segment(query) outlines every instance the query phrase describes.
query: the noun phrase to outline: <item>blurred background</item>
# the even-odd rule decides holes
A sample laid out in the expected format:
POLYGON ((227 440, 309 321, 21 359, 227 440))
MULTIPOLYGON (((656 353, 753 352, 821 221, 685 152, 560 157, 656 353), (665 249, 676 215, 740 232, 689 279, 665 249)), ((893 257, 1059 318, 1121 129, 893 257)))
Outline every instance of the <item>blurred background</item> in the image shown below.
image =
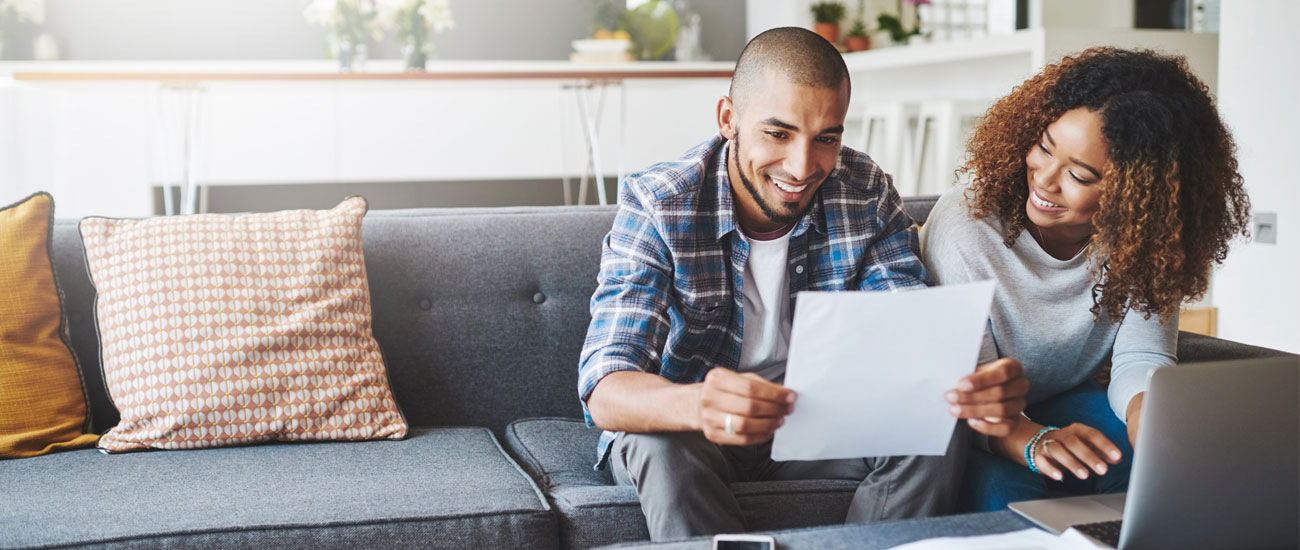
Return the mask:
POLYGON ((1256 212, 1255 241, 1236 246, 1205 300, 1191 309, 1205 312, 1203 333, 1300 352, 1300 200, 1291 165, 1300 155, 1300 5, 1296 0, 712 0, 0 0, 0 203, 7 204, 40 189, 54 194, 60 218, 258 211, 331 206, 347 195, 364 194, 375 208, 590 204, 615 202, 618 179, 656 162, 673 159, 715 132, 715 103, 726 92, 733 63, 748 39, 767 28, 792 24, 817 30, 843 50, 854 84, 845 145, 868 151, 891 174, 903 195, 938 194, 955 184, 967 134, 990 103, 1051 61, 1093 45, 1148 47, 1182 55, 1213 91, 1239 145, 1241 166, 1256 212))

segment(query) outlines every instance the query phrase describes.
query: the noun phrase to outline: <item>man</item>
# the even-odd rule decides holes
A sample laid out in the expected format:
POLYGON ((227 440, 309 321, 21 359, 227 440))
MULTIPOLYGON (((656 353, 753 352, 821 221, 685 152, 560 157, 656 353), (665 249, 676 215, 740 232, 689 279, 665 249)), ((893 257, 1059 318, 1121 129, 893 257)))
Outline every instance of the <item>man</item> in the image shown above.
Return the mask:
MULTIPOLYGON (((867 156, 840 145, 850 94, 849 74, 839 53, 820 36, 800 28, 779 28, 757 35, 740 55, 729 92, 716 106, 720 135, 694 148, 677 162, 658 164, 625 180, 620 193, 620 210, 603 246, 599 285, 591 303, 592 319, 579 367, 579 390, 588 422, 603 429, 597 467, 610 467, 618 483, 636 487, 653 541, 744 530, 740 509, 727 484, 736 480, 849 479, 859 482, 846 522, 933 515, 949 511, 969 443, 968 430, 958 429, 946 456, 779 462, 770 460, 770 440, 796 404, 796 394, 782 386, 795 292, 806 290, 897 290, 925 287, 927 275, 919 259, 917 232, 885 174, 867 156)), ((1014 360, 985 365, 948 395, 955 414, 983 433, 1004 434, 1023 408, 1028 385, 1014 360)))

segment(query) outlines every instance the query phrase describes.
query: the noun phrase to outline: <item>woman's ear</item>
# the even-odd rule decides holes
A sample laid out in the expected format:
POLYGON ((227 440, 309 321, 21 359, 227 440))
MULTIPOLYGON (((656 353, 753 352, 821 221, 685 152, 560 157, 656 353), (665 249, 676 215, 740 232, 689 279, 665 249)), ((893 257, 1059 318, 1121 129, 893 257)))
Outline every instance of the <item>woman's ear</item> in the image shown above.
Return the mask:
POLYGON ((735 106, 730 97, 726 96, 722 96, 719 100, 717 106, 717 123, 719 131, 723 137, 729 140, 734 140, 736 135, 736 126, 735 122, 736 116, 735 106))

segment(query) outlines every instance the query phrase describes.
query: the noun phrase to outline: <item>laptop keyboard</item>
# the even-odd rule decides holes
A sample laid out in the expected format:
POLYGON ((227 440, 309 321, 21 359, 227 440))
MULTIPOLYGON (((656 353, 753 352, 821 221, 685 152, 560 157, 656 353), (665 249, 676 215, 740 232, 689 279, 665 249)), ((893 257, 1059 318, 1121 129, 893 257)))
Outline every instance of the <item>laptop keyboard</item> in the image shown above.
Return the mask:
POLYGON ((1107 521, 1074 525, 1073 528, 1113 548, 1118 547, 1121 523, 1121 519, 1120 520, 1107 521))

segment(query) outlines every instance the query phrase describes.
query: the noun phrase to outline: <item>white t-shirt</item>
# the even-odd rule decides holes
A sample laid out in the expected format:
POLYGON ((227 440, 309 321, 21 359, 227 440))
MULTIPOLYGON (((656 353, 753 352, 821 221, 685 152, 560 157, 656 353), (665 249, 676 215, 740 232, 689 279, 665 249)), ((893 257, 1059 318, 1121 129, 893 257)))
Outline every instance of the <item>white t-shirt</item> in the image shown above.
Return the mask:
POLYGON ((744 271, 743 294, 743 323, 742 350, 739 362, 739 372, 755 372, 767 380, 778 381, 784 377, 792 319, 789 296, 788 252, 789 242, 793 227, 789 227, 781 236, 767 240, 760 240, 764 235, 745 237, 751 248, 744 271))

